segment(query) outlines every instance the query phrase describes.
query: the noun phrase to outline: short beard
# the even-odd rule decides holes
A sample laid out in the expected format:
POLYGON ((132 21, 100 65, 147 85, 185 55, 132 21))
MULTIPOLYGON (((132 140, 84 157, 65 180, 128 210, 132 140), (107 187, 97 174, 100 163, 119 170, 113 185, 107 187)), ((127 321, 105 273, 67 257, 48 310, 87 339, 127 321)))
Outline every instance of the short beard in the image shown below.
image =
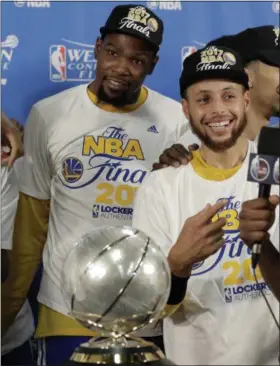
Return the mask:
POLYGON ((102 85, 101 85, 98 91, 97 96, 99 100, 105 103, 110 104, 116 107, 123 107, 127 104, 129 104, 128 100, 127 95, 128 94, 124 93, 119 96, 115 98, 112 98, 107 95, 102 85))
POLYGON ((239 137, 241 136, 247 124, 247 118, 245 114, 244 113, 244 117, 241 121, 241 123, 239 126, 237 130, 233 131, 231 136, 228 140, 221 143, 217 143, 210 138, 209 136, 205 135, 194 125, 192 117, 190 115, 190 124, 193 132, 201 141, 204 144, 211 150, 215 152, 220 152, 225 151, 229 149, 233 146, 234 146, 239 137))

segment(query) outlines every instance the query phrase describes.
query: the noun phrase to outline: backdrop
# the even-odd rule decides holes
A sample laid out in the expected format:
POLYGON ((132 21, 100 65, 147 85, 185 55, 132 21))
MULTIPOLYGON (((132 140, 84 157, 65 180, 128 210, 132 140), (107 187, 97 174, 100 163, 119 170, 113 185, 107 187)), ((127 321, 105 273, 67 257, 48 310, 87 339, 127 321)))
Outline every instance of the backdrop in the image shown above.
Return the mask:
MULTIPOLYGON (((94 78, 95 73, 94 46, 96 38, 99 34, 99 29, 103 24, 114 6, 124 2, 112 1, 108 2, 66 1, 3 1, 2 5, 1 62, 2 107, 8 116, 13 117, 24 123, 31 107, 36 101, 81 83, 87 83, 94 78), (58 50, 62 52, 66 67, 58 67, 55 57, 58 50)), ((246 28, 268 24, 279 25, 279 2, 200 2, 166 1, 147 1, 138 3, 147 6, 152 9, 163 19, 165 27, 164 41, 160 53, 160 60, 154 72, 146 81, 146 85, 172 98, 179 100, 178 81, 184 57, 204 45, 209 41, 224 34, 236 33, 246 28)), ((278 123, 279 119, 273 119, 272 124, 278 123)))

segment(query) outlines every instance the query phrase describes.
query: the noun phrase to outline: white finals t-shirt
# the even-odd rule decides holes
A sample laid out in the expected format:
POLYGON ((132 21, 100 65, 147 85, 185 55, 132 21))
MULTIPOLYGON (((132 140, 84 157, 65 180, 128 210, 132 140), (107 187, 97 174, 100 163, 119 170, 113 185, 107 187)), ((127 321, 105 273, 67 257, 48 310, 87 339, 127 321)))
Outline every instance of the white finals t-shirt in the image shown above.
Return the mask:
MULTIPOLYGON (((247 182, 248 161, 249 153, 243 165, 235 175, 225 181, 212 181, 201 178, 193 169, 191 164, 176 169, 168 168, 151 173, 137 193, 134 209, 133 226, 149 235, 167 254, 176 241, 187 218, 193 216, 203 209, 207 203, 214 204, 218 199, 226 198, 228 202, 219 215, 227 218, 227 224, 224 229, 225 244, 217 253, 194 266, 183 303, 173 316, 164 320, 164 339, 166 354, 176 365, 278 365, 279 349, 279 332, 255 282, 251 268, 251 252, 239 237, 239 221, 238 216, 243 202, 258 197, 258 184, 247 182)), ((279 304, 258 271, 258 279, 279 322, 279 304)), ((275 223, 270 231, 272 241, 279 251, 279 207, 277 208, 275 223)), ((257 151, 254 143, 249 143, 249 152, 257 151)), ((276 185, 271 191, 279 194, 279 189, 276 185)))
POLYGON ((67 315, 69 310, 61 292, 61 277, 63 262, 74 244, 82 235, 102 225, 131 225, 133 208, 132 207, 135 193, 162 152, 178 140, 187 123, 179 103, 149 89, 147 99, 143 105, 130 113, 112 113, 99 108, 88 98, 86 85, 80 85, 39 102, 32 109, 25 127, 24 147, 25 151, 23 173, 20 183, 20 189, 23 193, 42 200, 51 200, 51 208, 47 241, 43 253, 44 270, 38 300, 42 303, 56 311, 67 315))

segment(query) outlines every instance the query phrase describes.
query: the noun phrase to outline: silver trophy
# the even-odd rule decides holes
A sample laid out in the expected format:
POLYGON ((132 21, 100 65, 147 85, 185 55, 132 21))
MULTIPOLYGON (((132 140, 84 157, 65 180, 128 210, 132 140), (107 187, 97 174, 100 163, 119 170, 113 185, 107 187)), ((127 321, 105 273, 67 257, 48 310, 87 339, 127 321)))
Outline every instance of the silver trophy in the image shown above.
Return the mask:
POLYGON ((69 309, 69 314, 87 328, 96 332, 98 336, 79 346, 75 351, 68 363, 74 365, 83 363, 92 364, 140 364, 144 363, 160 365, 173 363, 165 359, 161 350, 152 343, 136 337, 130 334, 160 319, 170 293, 171 279, 169 268, 166 257, 159 247, 148 237, 140 231, 129 227, 120 227, 106 226, 93 231, 84 236, 77 242, 67 258, 63 266, 62 285, 63 293, 69 309))

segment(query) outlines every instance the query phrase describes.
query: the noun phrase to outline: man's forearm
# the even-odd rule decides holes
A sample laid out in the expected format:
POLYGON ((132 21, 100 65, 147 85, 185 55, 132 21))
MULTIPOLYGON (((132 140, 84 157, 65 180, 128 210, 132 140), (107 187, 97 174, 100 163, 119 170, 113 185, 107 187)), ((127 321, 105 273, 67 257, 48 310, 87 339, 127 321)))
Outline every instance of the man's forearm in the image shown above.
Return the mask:
POLYGON ((280 257, 279 253, 272 243, 269 241, 262 245, 262 249, 260 257, 260 261, 259 266, 262 274, 266 282, 278 300, 280 302, 280 257))

